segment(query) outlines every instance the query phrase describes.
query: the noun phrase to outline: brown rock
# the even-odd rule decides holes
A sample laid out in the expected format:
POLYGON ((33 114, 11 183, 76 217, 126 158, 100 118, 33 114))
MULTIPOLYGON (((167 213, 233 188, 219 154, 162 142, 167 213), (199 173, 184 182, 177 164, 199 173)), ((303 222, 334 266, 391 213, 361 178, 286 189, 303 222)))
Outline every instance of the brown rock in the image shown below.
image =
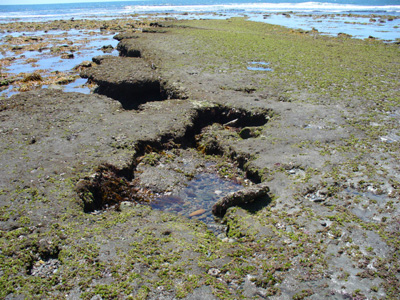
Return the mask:
POLYGON ((189 214, 189 217, 191 217, 203 214, 204 212, 205 214, 205 209, 200 209, 198 210, 197 210, 189 214))

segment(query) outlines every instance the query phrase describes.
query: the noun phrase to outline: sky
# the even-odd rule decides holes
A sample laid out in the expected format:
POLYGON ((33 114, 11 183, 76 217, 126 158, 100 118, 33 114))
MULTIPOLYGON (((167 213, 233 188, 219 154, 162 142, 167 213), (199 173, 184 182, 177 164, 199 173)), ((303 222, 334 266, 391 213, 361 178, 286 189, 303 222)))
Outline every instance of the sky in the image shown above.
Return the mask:
POLYGON ((33 4, 42 4, 59 3, 63 3, 82 2, 80 3, 87 2, 102 2, 121 1, 125 1, 123 0, 0 0, 0 5, 18 5, 22 4, 26 5, 33 4))

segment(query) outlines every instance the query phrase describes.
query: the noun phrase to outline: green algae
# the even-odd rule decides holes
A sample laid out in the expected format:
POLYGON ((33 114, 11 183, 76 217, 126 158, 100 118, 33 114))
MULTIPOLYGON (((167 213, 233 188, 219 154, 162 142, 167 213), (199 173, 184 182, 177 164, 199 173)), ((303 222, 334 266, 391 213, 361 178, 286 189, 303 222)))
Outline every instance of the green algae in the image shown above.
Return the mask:
POLYGON ((354 39, 347 40, 317 35, 300 35, 288 29, 272 25, 250 22, 243 19, 234 18, 226 22, 213 20, 182 23, 189 25, 190 29, 186 28, 178 32, 188 37, 187 42, 197 45, 207 44, 207 48, 197 47, 198 64, 210 70, 218 71, 212 62, 221 59, 230 71, 242 68, 251 60, 269 61, 275 70, 259 80, 258 86, 278 86, 284 84, 289 92, 289 96, 295 100, 299 99, 303 101, 342 101, 347 102, 356 98, 368 100, 385 99, 379 104, 388 107, 393 104, 399 104, 396 95, 396 88, 399 78, 398 70, 400 50, 397 45, 374 41, 366 41, 354 39), (300 92, 305 89, 314 97, 308 99, 301 99, 300 92))
POLYGON ((178 23, 187 28, 170 30, 186 37, 185 42, 196 49, 196 60, 194 64, 205 73, 215 73, 224 70, 228 72, 246 72, 245 67, 248 62, 253 60, 268 61, 275 70, 266 76, 253 78, 252 88, 260 91, 267 89, 282 94, 291 101, 315 103, 329 105, 333 104, 360 110, 356 114, 344 116, 349 126, 354 126, 367 136, 357 140, 351 138, 343 141, 341 145, 333 144, 320 144, 322 154, 328 154, 336 150, 367 153, 376 151, 376 146, 393 159, 399 157, 395 148, 397 143, 377 143, 382 136, 397 128, 395 122, 387 118, 385 112, 389 113, 400 106, 397 87, 400 77, 398 70, 400 53, 399 47, 395 44, 388 44, 378 41, 336 38, 317 35, 305 35, 279 26, 250 22, 240 18, 234 18, 227 21, 207 20, 178 23), (199 45, 207 44, 206 48, 199 45), (346 149, 341 148, 347 144, 346 149))

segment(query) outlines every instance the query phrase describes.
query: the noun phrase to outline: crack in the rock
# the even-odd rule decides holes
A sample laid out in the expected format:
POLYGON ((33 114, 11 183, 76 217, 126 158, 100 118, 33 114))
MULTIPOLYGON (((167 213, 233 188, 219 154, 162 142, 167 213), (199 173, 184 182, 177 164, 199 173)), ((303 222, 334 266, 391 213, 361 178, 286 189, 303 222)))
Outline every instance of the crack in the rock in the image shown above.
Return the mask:
MULTIPOLYGON (((124 169, 119 169, 111 165, 102 165, 96 171, 95 175, 90 178, 86 178, 80 181, 77 186, 77 190, 82 200, 85 212, 91 212, 113 206, 117 208, 122 201, 148 202, 150 192, 139 188, 134 183, 134 174, 141 157, 147 153, 160 151, 176 148, 199 148, 199 136, 204 128, 213 124, 225 124, 224 127, 234 128, 238 133, 243 126, 261 126, 267 123, 271 115, 271 111, 263 111, 259 113, 253 113, 248 111, 220 106, 215 106, 198 109, 190 125, 188 125, 185 132, 180 136, 176 136, 172 133, 165 134, 156 141, 139 141, 136 145, 136 150, 135 155, 130 166, 124 169)), ((219 144, 215 146, 220 150, 213 154, 226 155, 233 161, 237 162, 240 169, 245 169, 245 164, 251 157, 239 154, 233 151, 226 153, 219 144)), ((205 151, 205 154, 209 154, 214 151, 205 151)), ((254 176, 249 178, 254 180, 254 176)), ((255 183, 260 182, 256 179, 255 183)))
MULTIPOLYGON (((103 165, 98 168, 92 178, 87 178, 80 181, 77 186, 77 190, 83 203, 85 213, 112 207, 118 208, 120 203, 124 201, 131 201, 144 202, 148 201, 150 192, 137 187, 134 182, 135 172, 142 156, 151 152, 158 152, 174 148, 195 148, 204 154, 225 155, 247 173, 248 177, 255 183, 261 182, 261 177, 253 170, 245 170, 246 162, 250 160, 250 155, 237 153, 229 147, 224 147, 219 139, 211 130, 207 130, 208 125, 219 124, 219 130, 226 129, 236 133, 238 138, 246 139, 257 137, 259 128, 267 123, 272 114, 271 110, 264 109, 260 112, 253 112, 243 109, 231 108, 220 105, 198 108, 190 123, 180 135, 175 132, 168 133, 152 141, 146 140, 137 142, 134 157, 129 167, 121 170, 111 165, 103 165)), ((124 109, 138 109, 141 104, 152 101, 160 101, 170 99, 182 99, 186 98, 181 91, 156 75, 155 68, 142 58, 142 52, 131 45, 126 46, 134 40, 120 36, 118 48, 121 57, 119 62, 116 58, 104 57, 98 57, 93 59, 100 67, 81 73, 98 84, 97 93, 103 94, 120 102, 124 109), (124 80, 117 79, 109 69, 114 67, 116 62, 124 64, 120 70, 115 70, 127 76, 124 80), (106 77, 102 72, 109 74, 113 79, 106 77)))

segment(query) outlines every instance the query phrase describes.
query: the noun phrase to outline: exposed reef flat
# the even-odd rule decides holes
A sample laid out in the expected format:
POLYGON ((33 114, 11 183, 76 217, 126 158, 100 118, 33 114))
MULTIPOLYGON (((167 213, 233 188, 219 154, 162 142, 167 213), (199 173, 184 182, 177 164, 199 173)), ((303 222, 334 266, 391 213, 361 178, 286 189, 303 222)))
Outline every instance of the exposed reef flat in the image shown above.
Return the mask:
MULTIPOLYGON (((81 73, 96 85, 95 93, 89 95, 44 89, 25 92, 0 101, 1 138, 0 209, 0 297, 7 299, 24 298, 77 299, 278 299, 396 299, 400 292, 399 238, 400 174, 399 166, 400 114, 399 76, 400 52, 398 45, 378 41, 322 36, 315 32, 304 34, 279 27, 236 19, 221 21, 168 21, 136 28, 117 27, 120 56, 100 56, 82 68, 81 73), (191 204, 179 194, 194 180, 208 173, 236 183, 238 192, 228 195, 222 189, 213 191, 221 200, 223 210, 211 225, 201 217, 212 214, 209 207, 185 207, 191 204), (184 208, 176 213, 152 209, 151 203, 164 200, 176 201, 184 208), (248 69, 254 62, 268 66, 268 71, 248 69)), ((90 28, 96 28, 95 22, 89 22, 90 28)))

